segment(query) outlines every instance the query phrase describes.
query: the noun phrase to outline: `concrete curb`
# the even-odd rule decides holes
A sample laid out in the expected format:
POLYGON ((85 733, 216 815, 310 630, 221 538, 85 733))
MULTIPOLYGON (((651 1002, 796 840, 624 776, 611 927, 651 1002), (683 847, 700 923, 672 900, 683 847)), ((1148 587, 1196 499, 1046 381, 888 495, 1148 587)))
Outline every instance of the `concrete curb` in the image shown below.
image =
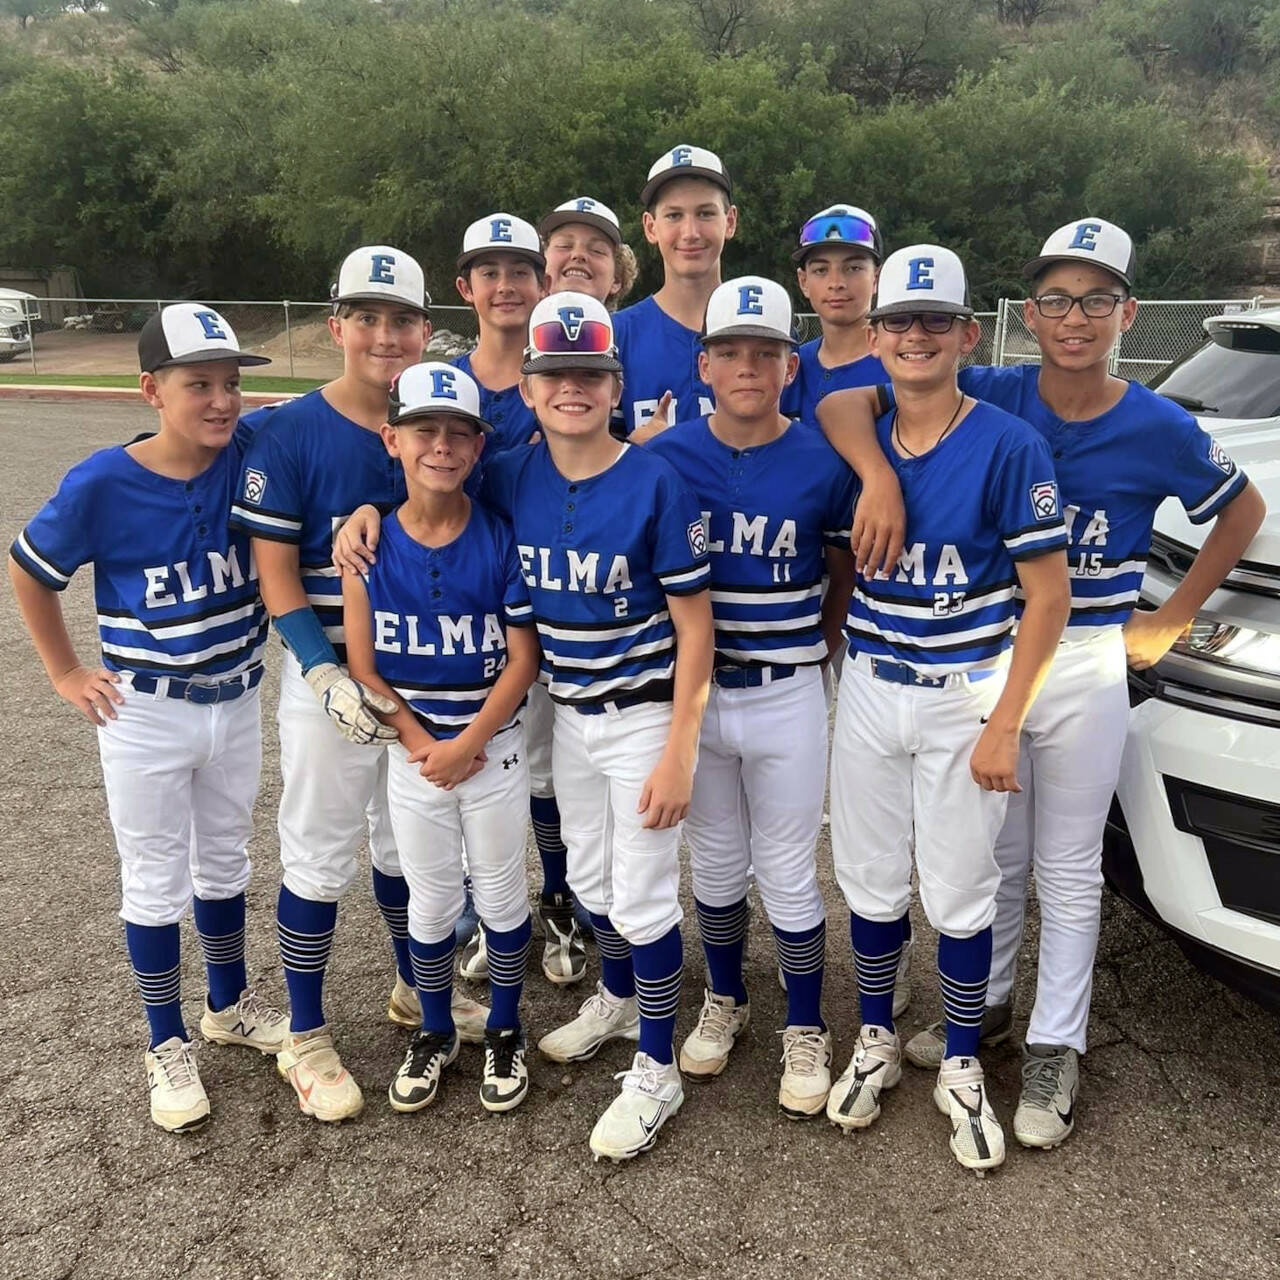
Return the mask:
MULTIPOLYGON (((47 384, 0 384, 0 399, 20 399, 42 401, 83 401, 143 403, 137 389, 47 384)), ((290 400, 300 393, 278 392, 244 392, 243 403, 245 407, 258 407, 290 400)))

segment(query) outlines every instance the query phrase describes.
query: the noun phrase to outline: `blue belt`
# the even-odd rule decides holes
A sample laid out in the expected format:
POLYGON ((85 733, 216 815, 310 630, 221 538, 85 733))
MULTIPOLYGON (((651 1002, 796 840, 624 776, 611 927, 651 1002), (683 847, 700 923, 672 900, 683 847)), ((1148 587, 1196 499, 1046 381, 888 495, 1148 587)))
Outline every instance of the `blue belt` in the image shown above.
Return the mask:
POLYGON ((132 688, 143 693, 154 693, 165 683, 164 696, 199 705, 208 705, 235 700, 260 684, 264 674, 264 667, 260 664, 247 674, 216 682, 204 683, 172 677, 157 677, 135 674, 132 681, 132 688))
MULTIPOLYGON (((875 678, 888 682, 906 686, 937 688, 945 687, 949 681, 947 675, 934 677, 923 675, 909 665, 879 658, 871 658, 871 673, 875 678)), ((984 669, 961 673, 971 682, 980 680, 995 674, 993 669, 984 669)))
POLYGON ((712 677, 714 683, 719 687, 736 689, 758 687, 794 676, 798 668, 792 665, 772 665, 752 666, 727 664, 715 667, 712 677))

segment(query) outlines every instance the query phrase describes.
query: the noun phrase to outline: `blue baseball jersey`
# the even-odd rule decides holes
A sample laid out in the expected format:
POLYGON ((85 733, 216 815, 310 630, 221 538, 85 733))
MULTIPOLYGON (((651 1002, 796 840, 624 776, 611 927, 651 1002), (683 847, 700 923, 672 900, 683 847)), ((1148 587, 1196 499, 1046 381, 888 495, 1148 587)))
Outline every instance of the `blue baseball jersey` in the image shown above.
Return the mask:
POLYGON ((795 424, 770 443, 743 449, 732 448, 715 436, 706 417, 674 426, 649 442, 646 448, 667 460, 693 492, 701 508, 709 557, 717 661, 739 664, 815 665, 827 656, 820 620, 826 546, 849 549, 850 524, 857 483, 853 473, 820 433, 795 424))
POLYGON ((317 390, 291 402, 258 410, 242 419, 256 433, 245 456, 238 494, 232 508, 232 525, 253 536, 298 545, 302 585, 341 662, 345 661, 340 577, 331 562, 333 535, 357 507, 370 502, 385 513, 406 500, 402 463, 390 457, 379 435, 337 412, 317 390))
POLYGON ((437 738, 453 738, 474 719, 507 661, 506 626, 532 626, 532 611, 509 526, 479 504, 474 504, 463 532, 446 546, 428 548, 406 533, 396 512, 383 521, 377 559, 365 575, 371 614, 376 670, 407 704, 430 734, 437 738))
POLYGON ((857 575, 845 630, 852 650, 901 662, 932 676, 992 664, 1010 646, 1015 614, 1016 562, 1066 548, 1067 540, 1050 453, 1043 439, 1026 423, 981 400, 935 448, 918 457, 901 458, 890 441, 894 411, 882 415, 877 422, 879 443, 898 476, 906 510, 906 542, 896 570, 885 580, 857 575))
MULTIPOLYGON (((480 416, 492 425, 494 431, 487 436, 479 463, 467 480, 465 488, 472 495, 478 494, 484 469, 499 453, 528 443, 531 436, 539 429, 535 414, 522 400, 518 383, 496 392, 476 380, 480 395, 480 416)), ((471 364, 471 352, 455 358, 451 363, 475 379, 471 364)))
POLYGON ((796 378, 783 392, 781 399, 781 411, 788 416, 813 424, 817 423, 816 409, 819 402, 830 393, 857 387, 881 385, 890 381, 879 358, 869 355, 842 365, 828 367, 819 362, 818 353, 821 342, 820 338, 801 345, 798 350, 799 366, 796 378))
POLYGON ((1115 407, 1092 421, 1063 421, 1039 398, 1038 364, 1006 367, 971 367, 960 371, 959 385, 970 394, 997 405, 1029 422, 1048 443, 1061 493, 1064 518, 1069 537, 1068 564, 1073 605, 1067 630, 1078 637, 1103 627, 1124 624, 1135 606, 1145 570, 1156 510, 1166 498, 1176 495, 1195 524, 1211 520, 1245 487, 1247 476, 1184 408, 1133 382, 1115 407))
POLYGON ((618 312, 613 319, 615 340, 624 369, 624 383, 617 416, 627 436, 652 418, 662 397, 668 389, 674 394, 669 423, 700 417, 713 412, 714 400, 710 387, 698 377, 698 357, 701 350, 700 335, 669 316, 651 296, 618 312))
POLYGON ((644 450, 624 444, 616 461, 601 474, 571 482, 557 470, 545 442, 527 450, 507 451, 485 472, 485 499, 513 523, 517 549, 543 651, 542 673, 554 701, 578 706, 617 702, 670 701, 673 691, 676 636, 665 597, 704 591, 710 582, 704 526, 696 500, 668 463, 644 450))
POLYGON ((42 585, 61 592, 79 567, 91 563, 103 665, 109 669, 210 682, 240 675, 260 665, 268 627, 247 535, 230 527, 228 517, 241 472, 241 432, 204 472, 187 481, 163 476, 143 467, 121 445, 98 451, 68 471, 56 493, 25 527, 10 549, 15 560, 42 585))

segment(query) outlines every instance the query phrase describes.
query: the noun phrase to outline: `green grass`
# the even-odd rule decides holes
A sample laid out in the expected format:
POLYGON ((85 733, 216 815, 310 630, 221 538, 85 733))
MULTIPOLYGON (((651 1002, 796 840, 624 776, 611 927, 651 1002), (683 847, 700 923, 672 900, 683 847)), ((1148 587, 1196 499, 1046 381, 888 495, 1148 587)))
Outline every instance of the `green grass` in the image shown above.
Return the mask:
MULTIPOLYGON (((28 385, 33 386, 54 385, 137 389, 138 382, 137 375, 120 374, 88 375, 54 374, 36 374, 8 371, 0 374, 0 385, 28 385)), ((306 392, 322 384, 323 379, 296 378, 269 376, 245 376, 242 381, 242 390, 252 392, 306 392)))

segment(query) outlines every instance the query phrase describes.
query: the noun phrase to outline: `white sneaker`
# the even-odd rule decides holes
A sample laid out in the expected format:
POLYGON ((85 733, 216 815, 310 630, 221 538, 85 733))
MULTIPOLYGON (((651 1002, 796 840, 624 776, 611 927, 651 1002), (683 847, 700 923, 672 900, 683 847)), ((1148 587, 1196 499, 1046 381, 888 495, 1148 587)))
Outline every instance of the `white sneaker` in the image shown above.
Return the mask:
POLYGON ((703 1003, 695 1028, 683 1042, 679 1056, 679 1070, 695 1078, 708 1079, 722 1073, 737 1038, 750 1023, 750 1000, 739 1003, 732 998, 705 989, 703 1003))
POLYGON ((460 1041, 457 1034, 446 1036, 420 1029, 411 1039, 405 1058, 387 1091, 391 1107, 398 1112, 407 1113, 419 1111, 430 1105, 436 1098, 443 1072, 458 1056, 460 1041))
POLYGON ((614 1077, 622 1081, 621 1091, 595 1124, 588 1142, 596 1160, 607 1158, 617 1162, 632 1158, 653 1146, 662 1125, 681 1108, 684 1098, 681 1076, 675 1064, 661 1064, 646 1054, 637 1052, 630 1069, 614 1077))
POLYGON ((148 1082, 151 1120, 168 1132, 184 1132, 199 1127, 208 1119, 210 1111, 208 1098, 199 1076, 193 1048, 190 1042, 173 1036, 145 1053, 144 1061, 148 1082))
POLYGON ((480 1092, 481 1105, 490 1112, 505 1112, 513 1109, 523 1101, 529 1090, 529 1078, 526 1061, 526 1039, 521 1030, 494 1030, 486 1033, 484 1070, 480 1092))
POLYGON ((892 1015, 895 1020, 902 1016, 908 1009, 912 1000, 911 966, 912 942, 908 941, 902 947, 895 977, 892 1011, 892 1015))
POLYGON ((781 1033, 783 1041, 782 1061, 783 1068, 778 1097, 779 1108, 791 1119, 807 1119, 820 1114, 826 1105, 831 1086, 832 1038, 830 1032, 811 1026, 787 1026, 781 1033))
POLYGON ((1074 1126, 1074 1113, 1079 1084, 1078 1053, 1068 1046, 1035 1044, 1024 1046, 1021 1092, 1013 1123, 1014 1137, 1024 1146, 1047 1149, 1057 1146, 1071 1134, 1074 1126))
POLYGON ((860 1029, 851 1061, 832 1089, 826 1108, 828 1118, 846 1131, 869 1127, 881 1114, 880 1095, 883 1090, 894 1087, 901 1079, 901 1051, 899 1036, 883 1027, 864 1024, 860 1029))
POLYGON ((986 1096, 983 1068, 977 1058, 959 1057, 943 1059, 933 1094, 935 1104, 951 1121, 952 1134, 949 1143, 951 1151, 960 1164, 982 1176, 986 1170, 1001 1165, 1005 1157, 1005 1143, 1003 1131, 986 1096))
POLYGON ((358 1085, 342 1065, 326 1026, 322 1026, 311 1031, 289 1035, 285 1047, 277 1056, 278 1069, 294 1089, 302 1113, 326 1122, 336 1122, 358 1115, 363 1108, 363 1097, 358 1085))
POLYGON ((459 973, 463 978, 473 981, 486 981, 488 977, 487 943, 483 924, 478 924, 474 933, 463 949, 459 964, 459 973))
POLYGON ((207 1001, 200 1023, 201 1034, 206 1040, 216 1043, 249 1047, 265 1054, 277 1054, 283 1049, 288 1035, 288 1016, 269 1005, 250 989, 245 989, 236 1003, 220 1011, 211 1010, 207 1001))
MULTIPOLYGON (((911 1038, 904 1047, 904 1056, 912 1065, 928 1070, 938 1070, 945 1055, 946 1037, 945 1022, 940 1021, 931 1024, 911 1038)), ((1011 1001, 985 1008, 981 1024, 980 1048, 993 1047, 1009 1039, 1013 1032, 1013 1007, 1011 1001)))
MULTIPOLYGON (((469 998, 454 988, 451 999, 451 1011, 458 1036, 465 1043, 482 1043, 489 1014, 488 1007, 469 998)), ((398 974, 388 1006, 387 1016, 394 1024, 413 1029, 421 1029, 422 1022, 420 1001, 416 988, 407 983, 398 974)))
POLYGON ((543 1055, 555 1061, 566 1062, 582 1061, 593 1057, 606 1042, 615 1038, 639 1040, 639 1020, 635 997, 616 998, 598 981, 596 992, 581 1005, 577 1016, 568 1023, 547 1034, 539 1041, 538 1048, 543 1055))

